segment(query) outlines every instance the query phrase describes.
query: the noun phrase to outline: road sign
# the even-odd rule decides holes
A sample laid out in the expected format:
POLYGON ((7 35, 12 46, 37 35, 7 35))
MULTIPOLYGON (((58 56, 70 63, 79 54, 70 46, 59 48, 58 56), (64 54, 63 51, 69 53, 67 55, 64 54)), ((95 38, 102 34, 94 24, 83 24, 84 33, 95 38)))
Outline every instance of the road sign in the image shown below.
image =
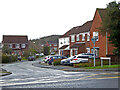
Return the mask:
POLYGON ((92 41, 94 45, 97 40, 96 38, 95 38, 90 39, 92 40, 92 41))

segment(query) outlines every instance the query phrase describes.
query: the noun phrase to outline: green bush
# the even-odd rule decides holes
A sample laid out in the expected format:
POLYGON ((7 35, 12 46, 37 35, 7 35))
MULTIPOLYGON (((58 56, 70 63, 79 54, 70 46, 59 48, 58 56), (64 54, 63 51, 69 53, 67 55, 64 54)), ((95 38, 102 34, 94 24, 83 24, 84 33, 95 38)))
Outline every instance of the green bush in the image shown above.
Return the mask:
POLYGON ((36 59, 39 58, 39 54, 38 56, 37 54, 36 59))
POLYGON ((59 65, 60 65, 60 62, 62 61, 56 60, 58 61, 54 61, 53 64, 54 66, 59 65))
POLYGON ((2 63, 9 63, 17 61, 17 56, 11 55, 4 55, 3 53, 2 58, 2 63))

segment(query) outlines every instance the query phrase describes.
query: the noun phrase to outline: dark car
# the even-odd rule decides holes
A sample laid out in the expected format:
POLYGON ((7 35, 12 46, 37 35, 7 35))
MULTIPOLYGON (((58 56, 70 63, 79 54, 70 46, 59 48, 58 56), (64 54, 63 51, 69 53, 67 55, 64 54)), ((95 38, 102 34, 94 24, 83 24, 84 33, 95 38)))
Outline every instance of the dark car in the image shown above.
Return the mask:
POLYGON ((35 56, 29 56, 28 59, 28 61, 34 61, 35 60, 35 56))
POLYGON ((51 56, 49 59, 49 60, 48 64, 51 65, 52 65, 53 61, 54 60, 59 59, 63 60, 61 59, 66 59, 68 57, 62 56, 57 55, 59 56, 57 56, 56 54, 55 56, 51 56))
POLYGON ((21 56, 18 56, 18 60, 21 61, 21 56))

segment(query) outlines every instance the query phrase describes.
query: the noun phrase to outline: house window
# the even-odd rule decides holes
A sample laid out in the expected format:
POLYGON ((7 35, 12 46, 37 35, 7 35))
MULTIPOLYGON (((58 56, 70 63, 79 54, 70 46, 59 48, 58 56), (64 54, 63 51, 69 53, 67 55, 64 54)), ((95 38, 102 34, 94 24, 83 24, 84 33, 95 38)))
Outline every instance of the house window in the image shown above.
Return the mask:
POLYGON ((54 46, 57 46, 57 44, 54 44, 54 46))
POLYGON ((79 41, 79 35, 77 35, 77 41, 79 41))
POLYGON ((12 44, 9 44, 9 48, 12 48, 12 44))
POLYGON ((90 34, 87 34, 87 41, 90 41, 90 34))
POLYGON ((75 42, 75 36, 73 34, 71 37, 71 42, 75 42))
POLYGON ((90 54, 90 48, 86 48, 88 54, 89 52, 90 54))
POLYGON ((22 44, 22 48, 25 48, 25 44, 22 44))
POLYGON ((82 41, 86 40, 85 39, 85 34, 82 34, 82 41))
POLYGON ((21 46, 18 44, 16 44, 16 48, 19 48, 21 46))
POLYGON ((98 32, 93 32, 93 38, 97 38, 96 42, 97 40, 98 42, 98 32))
POLYGON ((57 51, 57 48, 54 48, 55 51, 57 51))
POLYGON ((75 49, 75 55, 79 54, 78 53, 77 49, 76 51, 75 49))

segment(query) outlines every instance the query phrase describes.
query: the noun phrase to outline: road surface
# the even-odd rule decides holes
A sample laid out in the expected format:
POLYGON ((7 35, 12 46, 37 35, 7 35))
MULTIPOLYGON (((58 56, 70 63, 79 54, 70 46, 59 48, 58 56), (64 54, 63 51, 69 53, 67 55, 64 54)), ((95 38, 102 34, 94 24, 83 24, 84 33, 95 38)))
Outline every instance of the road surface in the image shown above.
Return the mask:
POLYGON ((68 72, 60 70, 51 69, 36 67, 31 64, 35 63, 40 61, 25 61, 23 62, 18 62, 10 64, 4 64, 3 68, 10 72, 12 72, 12 74, 7 76, 0 77, 0 87, 5 88, 118 88, 118 72, 68 72))

